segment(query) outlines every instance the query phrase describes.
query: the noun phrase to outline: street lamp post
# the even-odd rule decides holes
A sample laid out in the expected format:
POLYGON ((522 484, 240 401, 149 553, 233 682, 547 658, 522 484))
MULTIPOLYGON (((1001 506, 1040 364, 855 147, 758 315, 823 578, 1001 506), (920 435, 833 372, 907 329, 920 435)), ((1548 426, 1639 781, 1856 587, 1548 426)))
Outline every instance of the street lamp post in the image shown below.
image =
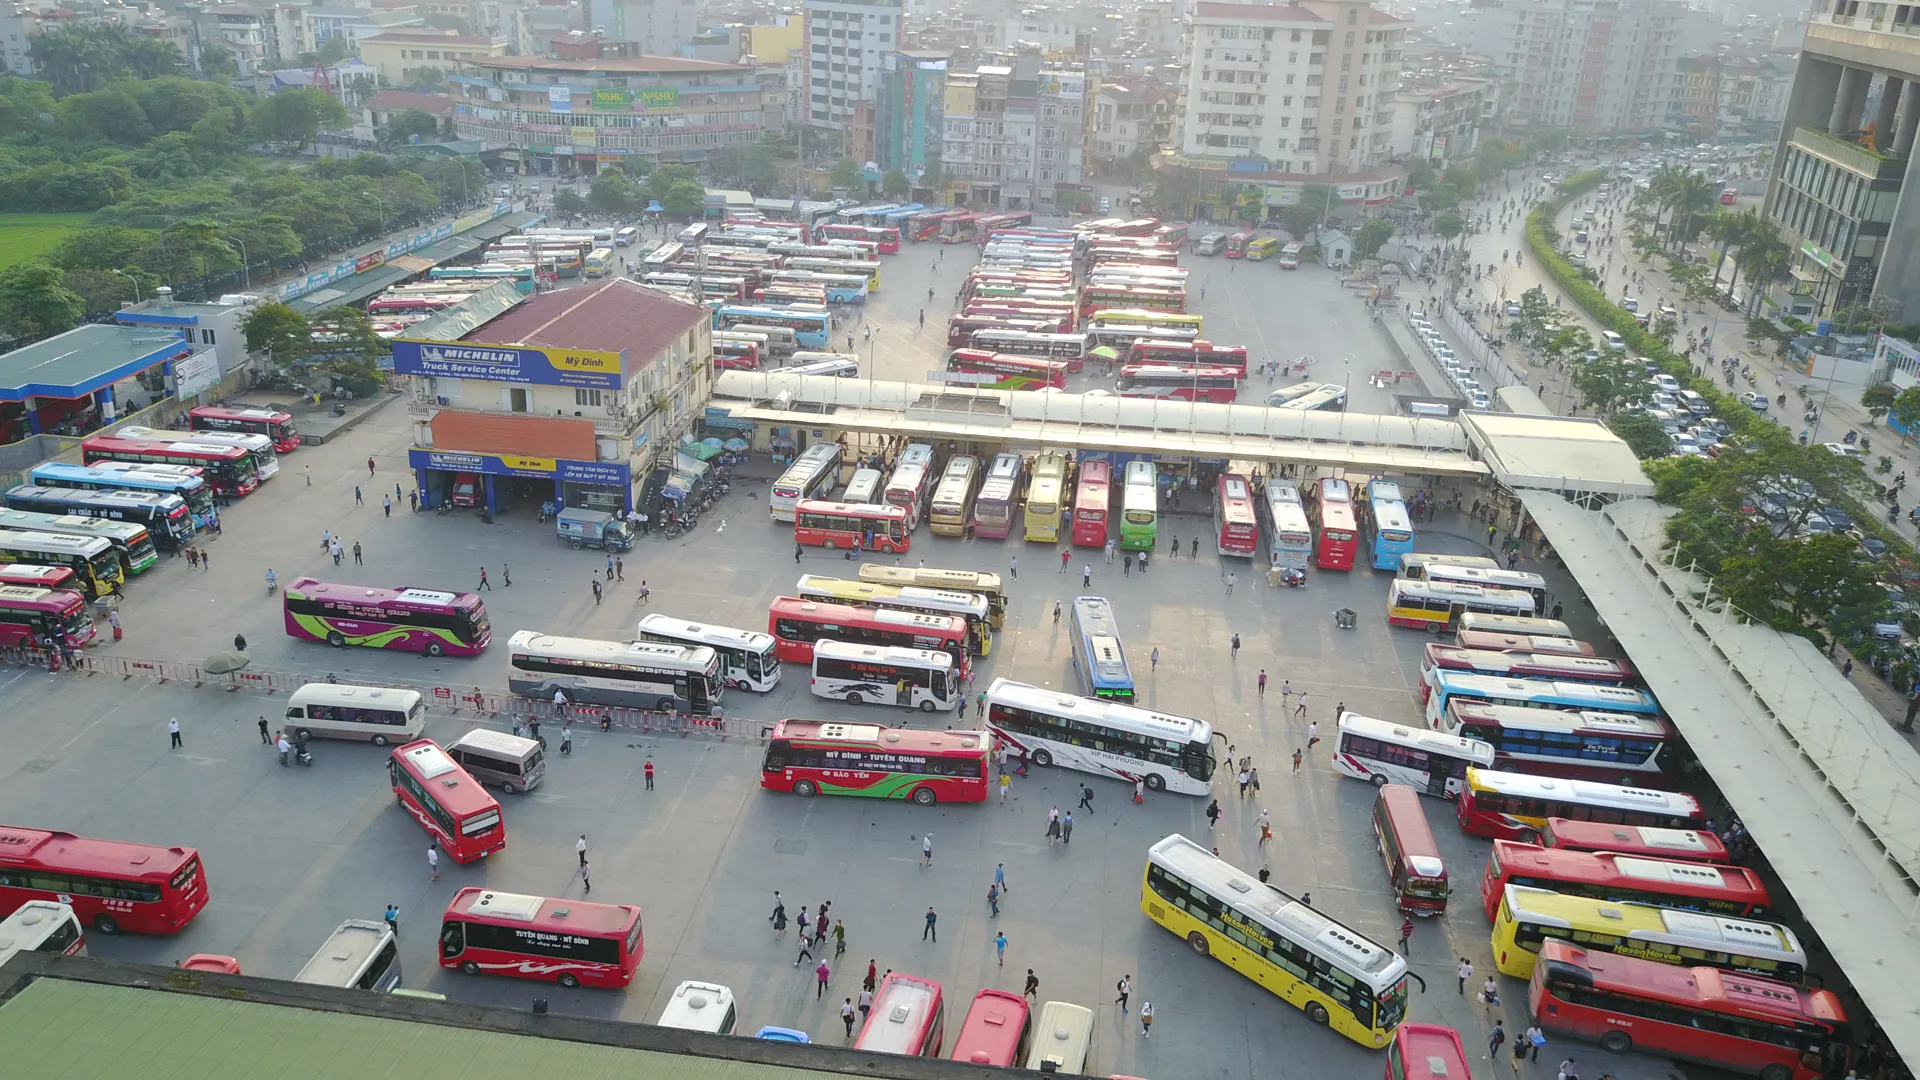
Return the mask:
POLYGON ((142 303, 141 292, 138 280, 131 275, 117 269, 110 269, 110 273, 126 278, 133 286, 136 296, 136 305, 142 303))
POLYGON ((235 237, 225 238, 229 244, 238 244, 243 263, 243 287, 250 290, 250 260, 244 242, 235 237))

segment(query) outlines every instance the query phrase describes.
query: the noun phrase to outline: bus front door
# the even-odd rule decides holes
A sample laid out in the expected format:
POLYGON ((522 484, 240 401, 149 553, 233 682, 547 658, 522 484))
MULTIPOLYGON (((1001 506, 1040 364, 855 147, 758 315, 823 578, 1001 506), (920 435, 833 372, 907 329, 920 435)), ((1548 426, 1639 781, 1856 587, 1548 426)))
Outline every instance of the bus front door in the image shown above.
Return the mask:
POLYGON ((444 925, 441 940, 441 950, 443 958, 452 958, 461 955, 464 951, 464 924, 457 922, 450 922, 444 925))

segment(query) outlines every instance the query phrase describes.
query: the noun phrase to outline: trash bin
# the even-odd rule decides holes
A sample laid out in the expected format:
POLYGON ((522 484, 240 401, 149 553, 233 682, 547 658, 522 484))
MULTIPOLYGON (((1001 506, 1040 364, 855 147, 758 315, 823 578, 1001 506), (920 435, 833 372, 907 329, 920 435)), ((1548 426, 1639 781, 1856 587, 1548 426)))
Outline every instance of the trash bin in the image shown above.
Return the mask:
POLYGON ((1348 629, 1354 629, 1356 621, 1356 613, 1353 609, 1343 608, 1335 611, 1334 616, 1337 628, 1348 629))

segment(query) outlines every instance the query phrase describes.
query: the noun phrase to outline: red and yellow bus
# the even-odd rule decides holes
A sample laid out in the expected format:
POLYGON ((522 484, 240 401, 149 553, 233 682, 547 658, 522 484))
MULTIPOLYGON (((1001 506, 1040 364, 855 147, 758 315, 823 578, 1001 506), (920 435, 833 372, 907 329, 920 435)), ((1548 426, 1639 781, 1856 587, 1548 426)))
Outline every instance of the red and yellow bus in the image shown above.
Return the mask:
POLYGON ((1004 211, 979 215, 975 224, 978 242, 983 245, 993 239, 996 234, 1025 229, 1032 224, 1032 211, 1004 211))
POLYGON ((171 934, 180 931, 206 906, 209 890, 198 851, 187 847, 164 847, 79 837, 70 833, 0 825, 0 918, 9 915, 30 900, 48 900, 70 905, 81 922, 107 935, 120 933, 171 934))
POLYGON ((1245 476, 1230 473, 1221 475, 1215 487, 1213 513, 1218 554, 1252 559, 1259 551, 1258 519, 1251 485, 1245 476))
POLYGON ((885 976, 874 997, 870 1013, 854 1041, 853 1049, 921 1057, 940 1057, 944 1044, 944 1007, 941 984, 931 980, 895 972, 885 976))
POLYGON ((1698 801, 1688 794, 1525 774, 1468 768, 1465 786, 1456 801, 1457 816, 1463 832, 1489 839, 1533 840, 1553 817, 1609 824, 1638 825, 1670 829, 1696 828, 1707 819, 1698 801))
POLYGON ((17 649, 41 647, 47 640, 56 640, 70 648, 82 648, 96 637, 96 628, 88 612, 86 597, 78 591, 54 590, 22 585, 0 585, 0 647, 17 649))
POLYGON ((866 551, 907 552, 910 546, 909 513, 902 507, 879 504, 851 504, 802 499, 795 506, 795 539, 799 544, 851 551, 856 545, 866 551))
POLYGON ((901 240, 900 230, 895 228, 839 223, 823 225, 819 231, 822 240, 846 240, 859 241, 873 244, 880 254, 895 254, 899 252, 901 240))
POLYGON ((907 227, 913 241, 922 242, 939 238, 948 218, 966 217, 970 219, 972 215, 966 211, 956 210, 939 210, 913 215, 907 219, 907 227))
POLYGON ((949 372, 982 377, 980 381, 968 384, 984 389, 1015 390, 1065 389, 1067 361, 971 349, 958 349, 949 357, 947 368, 949 372))
POLYGON ((1226 241, 1225 254, 1227 258, 1237 259, 1246 257, 1249 245, 1256 239, 1256 233, 1249 231, 1240 231, 1230 235, 1226 241))
POLYGON ((1852 1036, 1843 1007, 1835 993, 1709 967, 1684 967, 1635 957, 1583 950, 1565 941, 1544 940, 1528 988, 1528 1009, 1543 1030, 1593 1041, 1611 1053, 1640 1052, 1692 1061, 1769 1080, 1815 1080, 1849 1073, 1852 1036))
POLYGON ((1315 565, 1322 569, 1352 570, 1357 548, 1357 531, 1351 489, 1347 481, 1339 478, 1323 477, 1314 488, 1315 496, 1310 507, 1317 534, 1315 544, 1315 565))
POLYGON ((1233 370, 1236 378, 1243 380, 1247 377, 1247 351, 1244 346, 1219 346, 1203 339, 1189 341, 1167 340, 1144 335, 1129 345, 1122 362, 1129 365, 1142 364, 1163 364, 1181 366, 1196 366, 1225 367, 1233 370))
POLYGON ((1111 463, 1103 458, 1084 461, 1078 471, 1071 535, 1071 545, 1105 548, 1109 533, 1111 486, 1111 463))
POLYGON ((1491 920, 1495 916, 1508 883, 1610 901, 1627 901, 1743 918, 1756 918, 1766 914, 1771 898, 1760 876, 1743 867, 1643 858, 1610 852, 1584 852, 1495 839, 1481 883, 1483 906, 1491 920))
POLYGON ((1021 1067, 1026 1060, 1031 1037, 1031 1011, 1024 996, 997 989, 984 989, 977 993, 957 1035, 951 1060, 983 1065, 1021 1067))
POLYGON ((1570 656, 1598 656, 1597 650, 1589 643, 1567 637, 1563 637, 1462 629, 1456 636, 1456 644, 1463 648, 1492 651, 1570 656))
POLYGON ((444 912, 439 942, 440 966, 470 975, 493 974, 556 982, 563 987, 623 988, 631 982, 645 951, 639 907, 542 897, 469 887, 458 891, 444 912))
POLYGON ((83 463, 89 465, 102 461, 166 464, 201 468, 204 478, 218 494, 244 495, 257 489, 259 480, 252 453, 242 447, 220 444, 127 438, 112 436, 96 436, 85 439, 81 444, 83 463))
POLYGON ((290 413, 260 408, 229 408, 217 406, 196 406, 188 411, 188 425, 191 430, 264 435, 268 438, 277 454, 290 452, 302 443, 295 426, 294 418, 290 413))
POLYGON ((1678 741, 1670 723, 1661 716, 1615 712, 1498 705, 1457 697, 1449 701, 1438 727, 1450 733, 1487 742, 1496 750, 1496 767, 1537 774, 1648 787, 1667 787, 1682 774, 1663 753, 1678 741))
POLYGON ((1681 830, 1549 817, 1539 834, 1539 843, 1545 847, 1572 851, 1607 852, 1665 860, 1677 860, 1715 864, 1730 864, 1731 856, 1716 834, 1702 830, 1681 830))
POLYGON ((814 643, 822 637, 859 644, 945 651, 959 659, 963 671, 969 667, 969 626, 963 616, 930 614, 807 600, 795 597, 778 597, 770 604, 769 631, 776 639, 775 653, 781 661, 812 664, 814 643))
POLYGON ((1114 390, 1121 396, 1132 398, 1152 398, 1198 402, 1229 404, 1236 401, 1242 379, 1229 367, 1156 363, 1130 364, 1121 367, 1114 390))
POLYGON ((962 211, 951 214, 943 218, 940 224, 940 241, 947 244, 972 242, 975 237, 975 232, 978 216, 971 212, 962 211))
POLYGON ((1128 219, 1105 227, 1100 231, 1115 237, 1151 237, 1161 226, 1161 222, 1157 218, 1128 219))
POLYGON ((925 807, 944 802, 984 802, 989 790, 989 739, 984 732, 970 730, 936 731, 895 728, 874 724, 787 719, 777 722, 763 761, 761 786, 768 790, 789 792, 805 797, 824 794, 908 800, 925 807))
POLYGON ((1434 669, 1511 678, 1539 678, 1606 685, 1628 685, 1638 681, 1633 667, 1625 660, 1559 653, 1534 654, 1518 652, 1481 650, 1435 643, 1427 645, 1422 663, 1422 673, 1434 669))
POLYGON ((1406 785, 1389 783, 1380 785, 1372 816, 1375 837, 1398 906, 1402 913, 1424 917, 1443 914, 1451 891, 1447 872, 1422 807, 1418 790, 1406 785))
POLYGON ((505 848, 506 830, 499 803, 436 743, 422 739, 393 748, 388 764, 390 784, 398 802, 437 840, 440 848, 457 863, 471 863, 505 848))
POLYGON ((1389 1044, 1384 1080, 1471 1080, 1471 1072, 1464 1045, 1457 1031, 1450 1027, 1421 1023, 1403 1023, 1396 1030, 1393 1041, 1389 1044))

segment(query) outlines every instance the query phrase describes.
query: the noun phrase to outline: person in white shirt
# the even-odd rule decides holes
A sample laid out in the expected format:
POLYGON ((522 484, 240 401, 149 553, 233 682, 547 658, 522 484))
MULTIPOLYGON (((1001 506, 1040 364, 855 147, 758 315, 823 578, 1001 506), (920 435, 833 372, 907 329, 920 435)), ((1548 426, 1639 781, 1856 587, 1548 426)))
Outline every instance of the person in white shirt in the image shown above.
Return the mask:
POLYGON ((289 766, 292 747, 284 733, 280 733, 275 745, 279 755, 279 763, 283 766, 289 766))

